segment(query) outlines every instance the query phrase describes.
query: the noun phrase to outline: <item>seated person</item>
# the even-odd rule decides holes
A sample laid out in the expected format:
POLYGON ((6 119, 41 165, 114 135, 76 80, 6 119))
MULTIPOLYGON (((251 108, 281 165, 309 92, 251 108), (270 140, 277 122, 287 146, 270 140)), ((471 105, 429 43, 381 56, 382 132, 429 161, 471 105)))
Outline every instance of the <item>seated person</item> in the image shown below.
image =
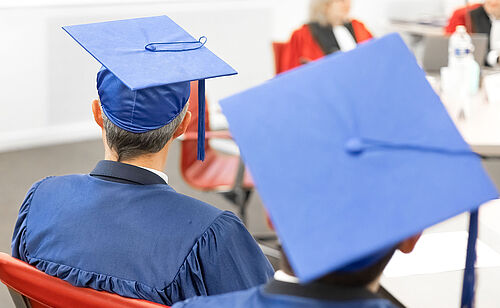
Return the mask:
MULTIPOLYGON (((97 73, 97 88, 100 99, 93 101, 92 106, 95 121, 102 131, 105 158, 90 173, 45 178, 32 186, 22 204, 12 240, 12 255, 51 275, 65 280, 78 287, 87 287, 169 305, 196 295, 212 295, 249 288, 266 282, 273 273, 272 267, 241 221, 233 214, 177 192, 168 183, 168 176, 163 172, 173 140, 183 134, 191 119, 188 104, 190 81, 132 90, 121 80, 128 75, 123 73, 119 77, 104 67, 97 73)), ((67 29, 81 44, 97 54, 81 34, 88 34, 91 40, 108 40, 93 32, 87 33, 86 24, 67 29)), ((93 25, 100 33, 125 39, 133 30, 127 28, 124 33, 108 28, 116 22, 93 25)), ((149 76, 153 83, 156 77, 151 67, 143 63, 133 68, 134 74, 149 76)), ((145 33, 150 25, 165 29, 165 23, 146 18, 135 24, 145 33)), ((114 47, 103 44, 112 57, 103 62, 117 71, 114 47)), ((162 64, 171 53, 158 53, 155 59, 162 76, 166 74, 162 64)), ((181 61, 178 70, 190 69, 181 61)), ((139 56, 150 56, 146 52, 138 51, 139 56)), ((219 70, 219 74, 226 74, 226 70, 219 70)), ((221 64, 212 62, 213 68, 221 64)))
POLYGON ((396 249, 406 253, 412 251, 423 229, 465 211, 471 211, 471 224, 461 307, 473 307, 475 242, 477 234, 477 210, 480 204, 498 197, 498 192, 483 168, 480 159, 465 142, 450 119, 445 108, 428 83, 415 58, 398 35, 394 34, 364 45, 353 52, 320 60, 311 65, 283 75, 255 88, 236 95, 221 102, 232 133, 238 143, 282 244, 284 254, 281 269, 268 284, 247 290, 210 297, 197 297, 175 304, 173 308, 311 307, 394 308, 395 304, 376 295, 382 272, 396 249), (351 72, 363 68, 364 75, 351 72))
POLYGON ((489 51, 486 60, 486 65, 494 67, 499 65, 500 45, 500 0, 485 0, 484 4, 476 4, 469 7, 460 9, 455 12, 450 19, 448 25, 445 29, 446 34, 450 34, 454 33, 457 26, 464 25, 470 33, 481 33, 489 35, 489 51))
POLYGON ((310 22, 304 25, 299 29, 293 32, 289 41, 284 45, 280 54, 279 73, 291 69, 300 65, 317 59, 340 50, 347 51, 355 48, 357 44, 372 38, 372 35, 360 21, 349 18, 350 6, 350 0, 311 0, 310 7, 310 22))

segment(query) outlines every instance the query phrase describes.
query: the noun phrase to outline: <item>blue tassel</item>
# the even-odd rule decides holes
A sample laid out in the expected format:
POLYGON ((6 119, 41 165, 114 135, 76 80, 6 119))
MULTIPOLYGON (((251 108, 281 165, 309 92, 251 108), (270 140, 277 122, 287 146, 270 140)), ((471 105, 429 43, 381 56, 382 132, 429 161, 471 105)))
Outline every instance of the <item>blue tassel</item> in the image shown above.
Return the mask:
POLYGON ((198 83, 198 138, 197 159, 203 161, 204 161, 205 157, 205 80, 199 80, 198 83))
POLYGON ((469 234, 467 248, 467 253, 466 264, 464 272, 462 296, 461 308, 474 308, 475 284, 475 273, 476 251, 476 244, 478 233, 478 210, 470 211, 469 234))

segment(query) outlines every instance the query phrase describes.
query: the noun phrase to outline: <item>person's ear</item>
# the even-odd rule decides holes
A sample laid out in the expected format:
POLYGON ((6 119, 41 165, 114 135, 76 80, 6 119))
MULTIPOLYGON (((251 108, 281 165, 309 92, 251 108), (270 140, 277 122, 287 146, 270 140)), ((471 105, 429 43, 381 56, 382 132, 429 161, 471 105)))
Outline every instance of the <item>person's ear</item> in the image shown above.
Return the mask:
POLYGON ((174 134, 172 139, 174 139, 184 134, 188 127, 191 120, 192 115, 190 111, 187 111, 183 120, 176 130, 174 134))
POLYGON ((406 254, 411 253, 415 247, 418 241, 422 234, 421 233, 409 238, 399 244, 398 249, 402 252, 406 254))
POLYGON ((92 109, 94 117, 95 122, 103 129, 103 124, 102 111, 101 109, 99 100, 94 100, 92 103, 92 109))

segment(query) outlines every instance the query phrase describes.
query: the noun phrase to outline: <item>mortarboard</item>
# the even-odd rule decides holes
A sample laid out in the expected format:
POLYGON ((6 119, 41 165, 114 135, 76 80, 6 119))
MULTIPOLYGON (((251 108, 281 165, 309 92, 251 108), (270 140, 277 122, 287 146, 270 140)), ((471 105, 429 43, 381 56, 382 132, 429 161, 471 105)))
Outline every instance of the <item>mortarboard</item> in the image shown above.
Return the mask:
POLYGON ((98 61, 104 66, 97 75, 97 86, 103 111, 114 124, 125 130, 136 133, 142 133, 159 128, 167 124, 179 114, 189 99, 190 82, 198 80, 199 117, 198 130, 198 159, 204 160, 204 140, 205 88, 205 79, 236 74, 235 70, 205 47, 206 36, 196 40, 167 16, 149 17, 69 26, 62 28, 98 61))
POLYGON ((266 83, 223 100, 221 106, 229 122, 230 129, 252 174, 257 188, 268 211, 294 271, 302 282, 308 282, 334 271, 352 271, 367 265, 383 256, 385 251, 430 226, 466 211, 471 211, 468 254, 462 299, 466 307, 473 302, 475 243, 477 235, 477 210, 482 203, 498 197, 497 190, 483 169, 480 159, 470 148, 460 135, 439 98, 428 83, 412 54, 398 35, 392 34, 380 39, 370 41, 347 53, 338 53, 280 75, 266 83))

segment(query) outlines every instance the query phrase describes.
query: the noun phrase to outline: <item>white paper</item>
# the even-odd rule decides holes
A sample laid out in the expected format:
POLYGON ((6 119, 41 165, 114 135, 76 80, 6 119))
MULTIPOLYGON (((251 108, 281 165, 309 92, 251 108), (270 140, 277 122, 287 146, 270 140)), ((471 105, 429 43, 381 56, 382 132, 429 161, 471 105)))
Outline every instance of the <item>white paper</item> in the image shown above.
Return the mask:
MULTIPOLYGON (((389 263, 384 272, 384 276, 389 277, 396 277, 438 273, 445 272, 462 270, 465 268, 466 250, 468 237, 468 233, 464 231, 454 232, 432 233, 422 235, 413 252, 409 254, 405 254, 397 251, 389 263)), ((476 248, 477 254, 476 268, 496 267, 500 267, 500 254, 478 239, 476 248)))

